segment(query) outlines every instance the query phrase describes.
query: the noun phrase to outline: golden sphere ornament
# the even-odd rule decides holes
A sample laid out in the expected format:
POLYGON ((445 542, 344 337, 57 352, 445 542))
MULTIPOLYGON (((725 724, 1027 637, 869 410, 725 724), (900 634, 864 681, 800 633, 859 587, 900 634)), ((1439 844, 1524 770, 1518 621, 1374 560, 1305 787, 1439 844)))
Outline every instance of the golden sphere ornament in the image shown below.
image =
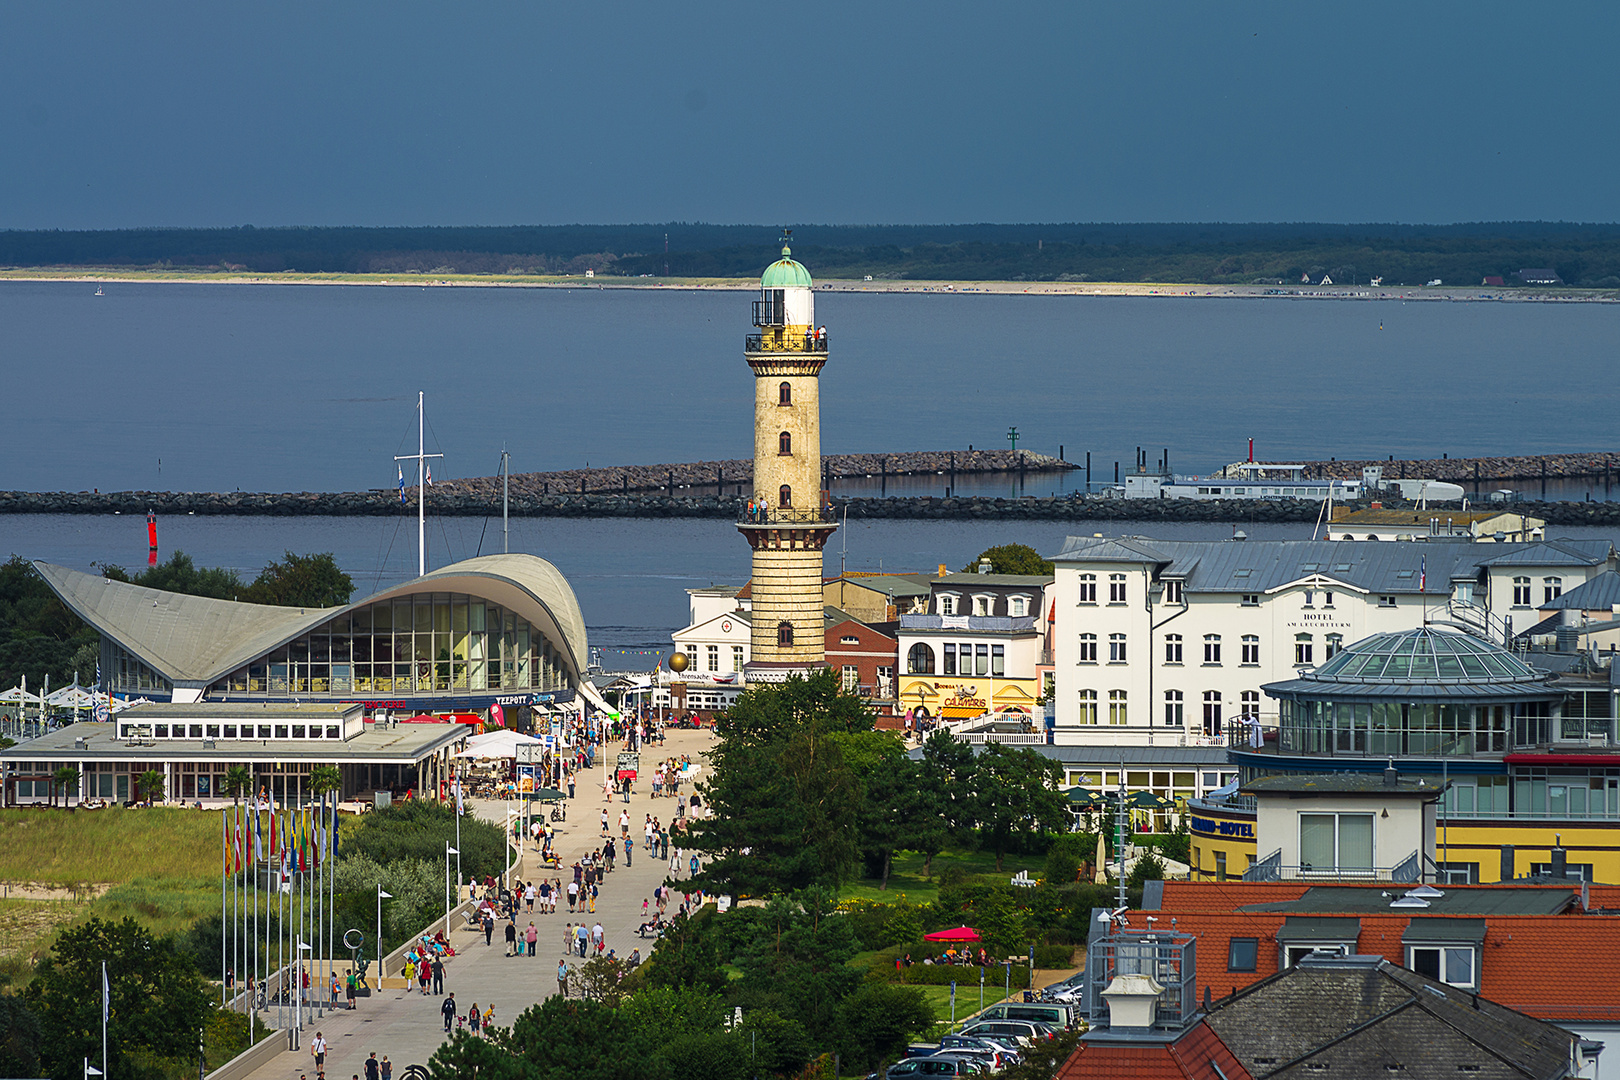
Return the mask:
POLYGON ((679 673, 685 671, 689 664, 689 660, 685 653, 679 651, 672 653, 668 661, 668 666, 671 671, 679 673))

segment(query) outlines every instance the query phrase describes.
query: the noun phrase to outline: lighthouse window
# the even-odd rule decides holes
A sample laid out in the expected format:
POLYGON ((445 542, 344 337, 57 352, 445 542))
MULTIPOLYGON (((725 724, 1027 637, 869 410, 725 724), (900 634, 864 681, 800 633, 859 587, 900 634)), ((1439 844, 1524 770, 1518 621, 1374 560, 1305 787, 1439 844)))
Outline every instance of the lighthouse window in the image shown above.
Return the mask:
POLYGON ((779 384, 779 405, 788 406, 792 405, 792 388, 789 382, 784 381, 779 384))
POLYGON ((791 489, 789 485, 782 485, 779 489, 779 507, 783 509, 792 507, 791 496, 791 489))
POLYGON ((779 455, 791 455, 792 451, 792 438, 790 432, 784 431, 779 434, 779 455))
POLYGON ((794 636, 793 627, 790 622, 784 621, 778 624, 777 633, 777 642, 779 646, 792 646, 794 642, 794 636))

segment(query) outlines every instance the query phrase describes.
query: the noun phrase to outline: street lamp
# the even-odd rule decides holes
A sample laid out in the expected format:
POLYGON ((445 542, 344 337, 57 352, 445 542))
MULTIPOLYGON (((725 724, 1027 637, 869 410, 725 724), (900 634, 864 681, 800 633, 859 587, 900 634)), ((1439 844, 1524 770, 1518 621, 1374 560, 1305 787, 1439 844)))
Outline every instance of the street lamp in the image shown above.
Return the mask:
POLYGON ((383 968, 381 947, 382 943, 382 926, 381 903, 383 899, 392 898, 392 894, 388 894, 378 882, 376 887, 377 891, 377 932, 376 943, 377 965, 377 974, 380 990, 380 981, 383 975, 383 968))
POLYGON ((294 1004, 295 1020, 293 1042, 296 1050, 297 1039, 296 1032, 302 1030, 303 1024, 304 977, 305 967, 303 954, 312 950, 311 946, 298 939, 296 947, 296 967, 294 979, 294 1004))
MULTIPOLYGON (((446 908, 445 921, 445 935, 447 943, 450 938, 451 893, 450 886, 450 856, 455 855, 459 857, 460 852, 447 841, 445 851, 446 908)), ((458 872, 457 890, 459 891, 459 870, 458 872)))

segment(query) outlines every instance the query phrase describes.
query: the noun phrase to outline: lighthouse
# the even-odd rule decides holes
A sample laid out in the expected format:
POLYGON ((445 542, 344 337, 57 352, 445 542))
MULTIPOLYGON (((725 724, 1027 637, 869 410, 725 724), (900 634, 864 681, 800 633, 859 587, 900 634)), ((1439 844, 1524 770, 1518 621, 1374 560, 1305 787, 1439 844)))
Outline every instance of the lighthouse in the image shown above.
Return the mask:
POLYGON ((754 332, 746 337, 745 357, 755 379, 753 495, 737 526, 752 548, 751 658, 745 670, 748 681, 781 681, 793 674, 807 674, 825 666, 822 585, 822 551, 837 524, 822 487, 819 420, 819 375, 827 358, 826 332, 815 323, 812 278, 804 266, 791 258, 791 249, 784 244, 780 258, 762 274, 760 297, 753 302, 754 332))

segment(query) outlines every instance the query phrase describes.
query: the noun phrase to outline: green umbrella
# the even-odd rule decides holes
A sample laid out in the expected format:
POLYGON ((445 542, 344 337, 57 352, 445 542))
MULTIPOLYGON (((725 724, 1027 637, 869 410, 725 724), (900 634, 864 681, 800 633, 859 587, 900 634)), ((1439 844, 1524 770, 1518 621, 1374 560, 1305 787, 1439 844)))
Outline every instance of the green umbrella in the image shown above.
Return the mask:
POLYGON ((1173 809, 1176 805, 1174 801, 1151 791, 1143 790, 1136 790, 1128 793, 1125 797, 1125 803, 1127 807, 1146 810, 1160 810, 1173 809))
POLYGON ((1077 786, 1062 791, 1072 808, 1079 809, 1088 809, 1100 807, 1106 805, 1108 800, 1103 794, 1086 788, 1077 786))
POLYGON ((565 793, 557 789, 548 787, 541 787, 534 790, 530 795, 533 799, 544 801, 549 801, 561 799, 565 797, 565 793))

